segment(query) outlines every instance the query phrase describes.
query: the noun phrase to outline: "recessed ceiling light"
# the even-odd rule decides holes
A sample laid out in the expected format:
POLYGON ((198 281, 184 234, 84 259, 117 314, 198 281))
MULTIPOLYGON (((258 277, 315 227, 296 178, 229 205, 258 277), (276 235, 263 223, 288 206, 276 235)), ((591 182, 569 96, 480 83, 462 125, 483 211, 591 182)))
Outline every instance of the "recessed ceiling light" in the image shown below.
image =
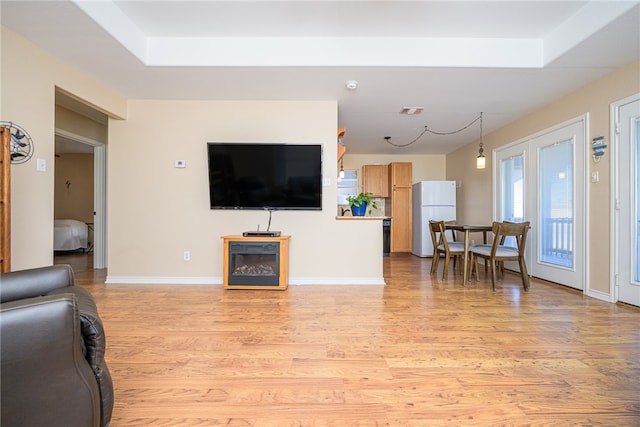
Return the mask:
POLYGON ((350 80, 345 83, 346 88, 350 90, 356 90, 358 86, 358 82, 355 80, 350 80))

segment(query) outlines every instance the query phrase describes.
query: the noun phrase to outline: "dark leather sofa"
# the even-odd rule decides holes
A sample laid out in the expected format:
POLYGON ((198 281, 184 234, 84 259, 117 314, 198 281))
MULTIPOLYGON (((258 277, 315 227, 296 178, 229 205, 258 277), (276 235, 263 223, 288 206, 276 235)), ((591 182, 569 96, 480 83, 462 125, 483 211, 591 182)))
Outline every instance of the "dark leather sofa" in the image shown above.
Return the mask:
POLYGON ((104 359, 106 345, 104 329, 93 298, 87 290, 74 285, 74 273, 69 265, 56 265, 52 266, 0 274, 0 387, 0 425, 8 427, 36 426, 59 427, 106 427, 110 423, 114 400, 112 380, 104 359))

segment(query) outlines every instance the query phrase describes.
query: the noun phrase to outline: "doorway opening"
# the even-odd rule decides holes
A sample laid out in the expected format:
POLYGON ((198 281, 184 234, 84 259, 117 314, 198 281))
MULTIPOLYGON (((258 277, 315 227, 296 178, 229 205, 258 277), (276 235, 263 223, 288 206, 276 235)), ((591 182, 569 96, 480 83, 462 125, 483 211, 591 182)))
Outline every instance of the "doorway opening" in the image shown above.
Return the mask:
POLYGON ((73 255, 75 263, 80 258, 84 260, 81 264, 97 269, 106 268, 107 264, 106 255, 106 148, 108 117, 104 114, 60 91, 56 91, 55 148, 54 233, 54 263, 65 262, 65 255, 73 255), (67 246, 65 240, 78 238, 67 246), (57 227, 59 222, 63 227, 57 227), (71 228, 66 228, 69 223, 71 228))

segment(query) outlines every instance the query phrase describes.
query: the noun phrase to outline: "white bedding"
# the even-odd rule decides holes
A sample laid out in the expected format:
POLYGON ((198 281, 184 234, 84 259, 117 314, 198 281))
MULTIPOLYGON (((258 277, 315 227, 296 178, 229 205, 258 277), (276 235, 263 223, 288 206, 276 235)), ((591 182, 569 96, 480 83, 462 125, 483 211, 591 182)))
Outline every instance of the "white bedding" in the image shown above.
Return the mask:
POLYGON ((86 249, 88 246, 88 228, 86 223, 71 219, 60 219, 58 220, 54 220, 54 250, 59 251, 86 249))

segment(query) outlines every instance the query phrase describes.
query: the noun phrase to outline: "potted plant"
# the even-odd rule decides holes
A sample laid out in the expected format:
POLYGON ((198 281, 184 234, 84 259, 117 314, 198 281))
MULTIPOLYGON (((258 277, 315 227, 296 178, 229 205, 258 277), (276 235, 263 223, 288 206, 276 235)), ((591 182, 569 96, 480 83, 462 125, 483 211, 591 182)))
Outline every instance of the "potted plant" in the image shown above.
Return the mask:
POLYGON ((356 196, 348 196, 347 199, 353 216, 364 216, 368 206, 369 208, 368 213, 371 214, 372 210, 378 208, 376 201, 371 199, 372 193, 361 193, 356 196))

